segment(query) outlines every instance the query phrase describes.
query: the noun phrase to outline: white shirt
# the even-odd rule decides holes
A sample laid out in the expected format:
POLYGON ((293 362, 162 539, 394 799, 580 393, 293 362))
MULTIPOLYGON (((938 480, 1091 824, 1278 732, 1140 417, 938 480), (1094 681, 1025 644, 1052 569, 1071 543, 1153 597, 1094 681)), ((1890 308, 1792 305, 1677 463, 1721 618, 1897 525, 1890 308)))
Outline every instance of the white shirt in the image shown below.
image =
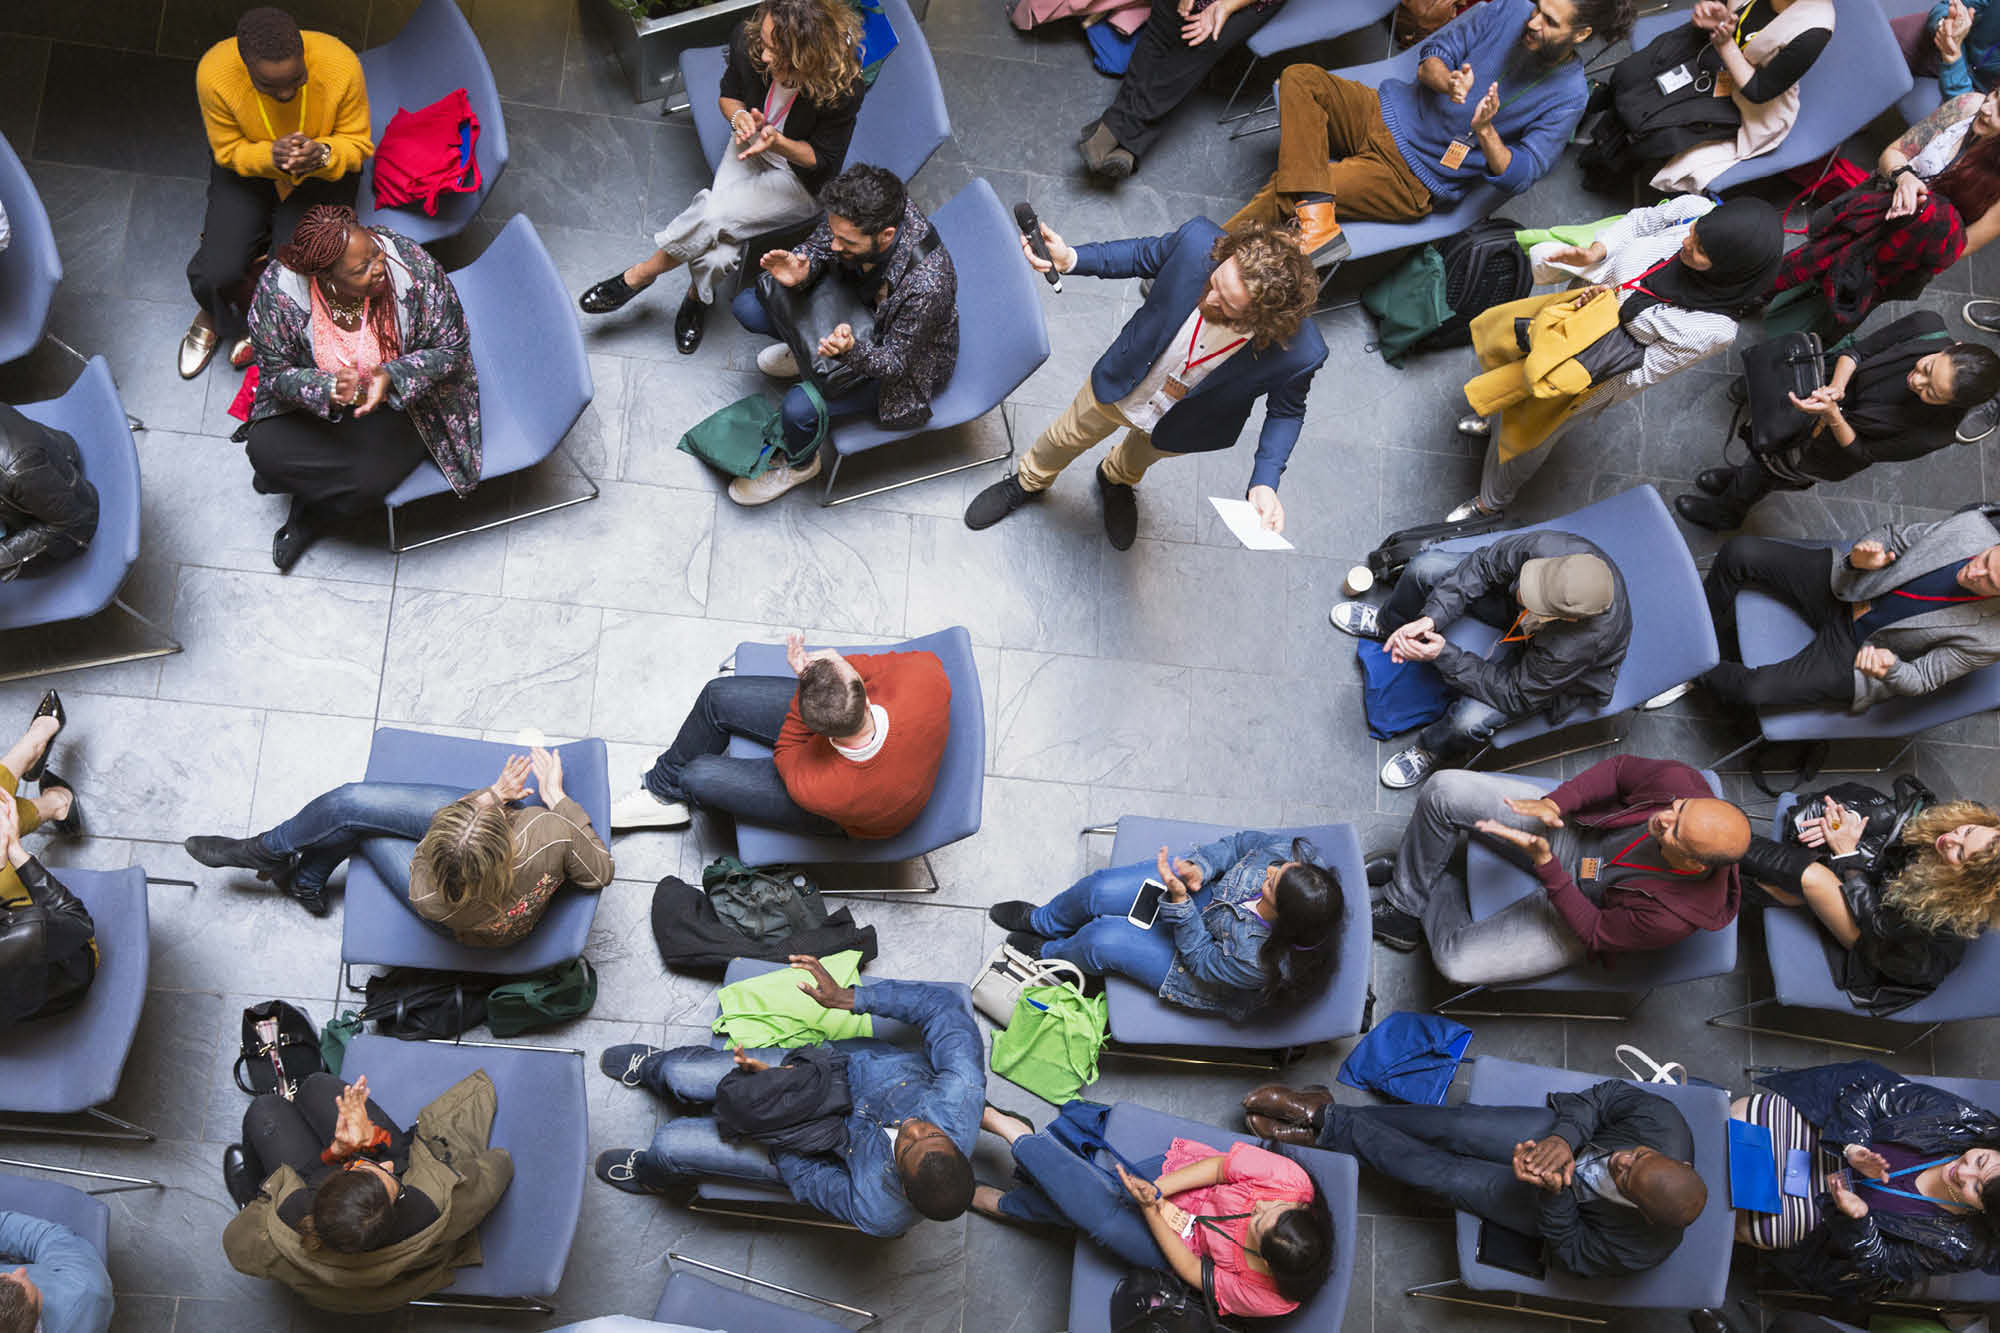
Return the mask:
POLYGON ((1619 1191, 1612 1177, 1609 1165, 1610 1153, 1601 1150, 1589 1151, 1575 1160, 1575 1179, 1587 1196, 1622 1206, 1637 1207, 1619 1191))
POLYGON ((1164 351, 1131 392, 1114 404, 1133 429, 1151 433, 1176 400, 1166 397, 1162 388, 1170 374, 1177 375, 1190 392, 1243 345, 1244 334, 1228 326, 1205 320, 1197 307, 1169 340, 1164 351), (1200 363, 1189 367, 1190 360, 1200 363))
POLYGON ((1960 148, 1976 116, 1976 112, 1941 131, 1910 160, 1909 164, 1918 176, 1928 182, 1948 167, 1960 148))
POLYGON ((834 743, 833 747, 842 757, 857 763, 868 761, 878 754, 886 740, 889 728, 889 718, 885 708, 878 704, 870 704, 870 711, 873 722, 873 736, 865 746, 850 748, 834 743))
POLYGON ((774 83, 769 88, 763 109, 767 123, 779 132, 783 131, 788 115, 798 96, 798 89, 774 83))

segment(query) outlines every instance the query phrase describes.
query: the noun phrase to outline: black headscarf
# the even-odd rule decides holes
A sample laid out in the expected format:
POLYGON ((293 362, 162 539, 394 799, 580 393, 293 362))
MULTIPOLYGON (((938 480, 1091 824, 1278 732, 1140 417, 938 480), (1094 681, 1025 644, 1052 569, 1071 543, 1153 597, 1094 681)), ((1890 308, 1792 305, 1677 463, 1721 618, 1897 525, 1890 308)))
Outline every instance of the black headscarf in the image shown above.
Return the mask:
POLYGON ((1710 311, 1741 319, 1762 307, 1783 256, 1784 234, 1780 213, 1772 205, 1752 197, 1728 201, 1697 219, 1692 227, 1712 266, 1706 270, 1693 269, 1678 255, 1643 279, 1643 289, 1635 288, 1620 307, 1620 323, 1627 323, 1654 304, 1664 303, 1693 310, 1710 311))

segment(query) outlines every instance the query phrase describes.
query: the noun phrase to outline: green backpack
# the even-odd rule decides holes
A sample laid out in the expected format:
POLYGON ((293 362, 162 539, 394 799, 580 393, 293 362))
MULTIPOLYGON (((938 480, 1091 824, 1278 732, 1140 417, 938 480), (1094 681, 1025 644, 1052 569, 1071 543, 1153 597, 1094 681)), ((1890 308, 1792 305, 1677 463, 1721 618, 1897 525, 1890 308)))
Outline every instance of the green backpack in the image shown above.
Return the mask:
POLYGON ((1427 244, 1418 248, 1393 270, 1361 292, 1361 303, 1377 321, 1376 349, 1390 365, 1400 367, 1405 357, 1425 338, 1453 317, 1454 312, 1446 296, 1446 277, 1442 258, 1436 246, 1427 244))
POLYGON ((784 443, 781 410, 762 394, 752 394, 723 407, 688 430, 679 440, 678 447, 732 477, 753 478, 776 466, 794 466, 806 461, 826 438, 829 418, 823 395, 809 381, 801 380, 798 385, 806 394, 817 412, 817 426, 811 443, 794 457, 784 443))
POLYGON ((580 956, 524 978, 494 987, 487 995, 487 1025, 495 1037, 506 1038, 584 1016, 591 1010, 597 995, 597 976, 591 964, 580 956))

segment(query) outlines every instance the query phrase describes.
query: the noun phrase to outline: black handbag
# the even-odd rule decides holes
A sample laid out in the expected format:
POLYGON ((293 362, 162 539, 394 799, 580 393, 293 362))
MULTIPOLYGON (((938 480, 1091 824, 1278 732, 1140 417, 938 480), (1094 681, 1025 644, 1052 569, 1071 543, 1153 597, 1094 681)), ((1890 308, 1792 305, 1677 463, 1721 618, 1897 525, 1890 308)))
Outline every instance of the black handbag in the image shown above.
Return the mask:
POLYGON ((1397 576, 1415 555, 1444 541, 1496 531, 1507 522, 1503 514, 1479 515, 1460 523, 1435 522, 1391 532, 1367 557, 1366 563, 1377 579, 1385 582, 1397 576))
POLYGON ((318 1034, 310 1019, 297 1008, 281 1000, 270 1000, 243 1009, 240 1052, 231 1072, 238 1087, 247 1094, 260 1095, 275 1092, 292 1101, 305 1077, 325 1070, 318 1034))
POLYGON ((1813 425, 1813 418, 1794 407, 1787 394, 1805 399, 1824 384, 1824 351, 1819 334, 1801 330, 1746 348, 1742 353, 1745 377, 1748 442, 1753 452, 1760 456, 1784 450, 1797 443, 1813 425))
POLYGON ((1202 1259, 1203 1290, 1196 1292, 1171 1273, 1149 1268, 1130 1269, 1113 1290, 1109 1305, 1111 1333, 1227 1333, 1227 1327, 1220 1320, 1214 1295, 1213 1260, 1202 1259))

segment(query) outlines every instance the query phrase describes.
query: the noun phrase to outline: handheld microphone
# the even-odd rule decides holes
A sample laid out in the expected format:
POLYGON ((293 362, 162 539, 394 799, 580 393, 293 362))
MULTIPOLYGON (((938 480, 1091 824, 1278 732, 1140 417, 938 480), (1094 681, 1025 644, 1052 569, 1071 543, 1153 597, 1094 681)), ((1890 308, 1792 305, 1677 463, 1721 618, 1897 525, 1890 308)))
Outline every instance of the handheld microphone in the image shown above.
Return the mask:
POLYGON ((1041 233, 1041 224, 1032 206, 1024 200, 1014 207, 1014 216, 1017 224, 1036 256, 1050 263, 1051 267, 1041 274, 1057 294, 1062 291, 1061 276, 1056 269, 1041 233))

